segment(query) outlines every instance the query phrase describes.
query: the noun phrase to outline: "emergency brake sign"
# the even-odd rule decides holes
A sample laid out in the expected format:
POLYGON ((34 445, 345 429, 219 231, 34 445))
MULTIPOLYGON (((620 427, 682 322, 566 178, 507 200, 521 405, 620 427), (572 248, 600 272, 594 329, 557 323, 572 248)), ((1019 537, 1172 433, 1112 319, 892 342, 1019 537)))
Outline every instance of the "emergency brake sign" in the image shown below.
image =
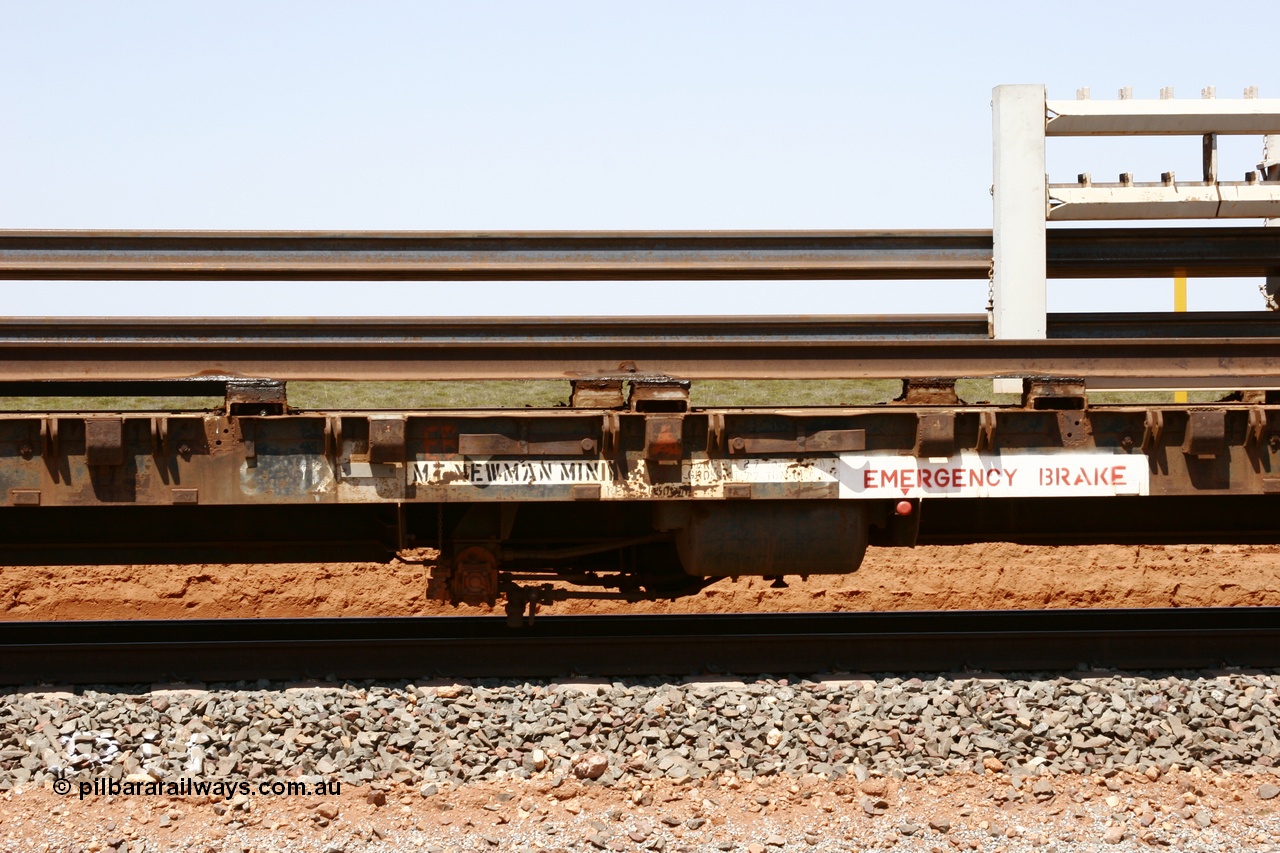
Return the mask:
POLYGON ((981 454, 969 451, 955 457, 923 458, 904 456, 841 455, 836 475, 844 498, 1023 497, 1148 495, 1150 482, 1149 462, 1143 454, 1021 454, 1015 453, 981 454))

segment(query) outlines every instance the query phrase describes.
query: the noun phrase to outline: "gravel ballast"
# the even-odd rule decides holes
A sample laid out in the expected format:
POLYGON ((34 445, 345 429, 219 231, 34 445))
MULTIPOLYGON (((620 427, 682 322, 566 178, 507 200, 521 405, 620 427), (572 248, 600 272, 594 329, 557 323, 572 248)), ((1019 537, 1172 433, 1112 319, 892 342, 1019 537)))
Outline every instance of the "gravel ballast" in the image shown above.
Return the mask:
POLYGON ((677 781, 732 775, 742 780, 771 775, 919 778, 945 773, 986 772, 995 761, 1014 774, 1030 775, 1180 768, 1268 774, 1280 754, 1280 675, 1269 672, 1177 675, 1094 674, 1070 677, 852 678, 746 681, 511 683, 218 687, 135 692, 7 692, 0 695, 0 789, 64 777, 122 778, 133 773, 160 779, 190 775, 215 777, 279 775, 350 783, 452 780, 456 782, 585 774, 605 783, 664 778, 677 781))
MULTIPOLYGON (((245 833, 254 824, 236 810, 276 808, 229 789, 193 789, 193 783, 288 780, 307 785, 308 828, 356 849, 389 849, 387 839, 335 833, 343 819, 316 811, 358 795, 380 810, 390 800, 407 814, 428 810, 403 849, 422 849, 447 836, 458 849, 496 849, 520 821, 535 821, 539 832, 563 820, 565 836, 530 835, 527 848, 602 849, 859 849, 866 835, 898 850, 1076 848, 1087 839, 1104 846, 1162 842, 1183 849, 1215 849, 1217 835, 1228 830, 1219 811, 1232 797, 1257 811, 1247 830, 1248 849, 1265 849, 1279 832, 1266 801, 1280 794, 1274 763, 1280 756, 1280 674, 1269 672, 1138 674, 1094 672, 1064 676, 788 679, 519 683, 515 682, 197 686, 128 691, 10 691, 0 694, 0 790, 8 803, 27 802, 70 782, 75 803, 80 783, 149 785, 149 800, 205 801, 220 824, 245 833), (482 818, 511 811, 492 833, 438 816, 451 796, 480 809, 482 818), (813 811, 818 823, 769 822, 783 800, 813 811), (925 792, 938 785, 955 787, 966 800, 941 811, 925 792), (722 820, 729 804, 751 818, 751 833, 722 820), (980 817, 979 809, 1017 810, 1021 823, 980 817), (602 821, 591 805, 611 799, 619 804, 602 821), (345 787, 340 795, 310 794, 336 782, 345 787), (1147 784, 1172 804, 1130 788, 1147 784), (1038 808, 1046 811, 1042 821, 1024 819, 1038 808), (1212 793, 1227 779, 1232 794, 1212 793)), ((100 786, 88 798, 99 803, 142 802, 100 786)), ((129 850, 151 849, 142 835, 129 850)))

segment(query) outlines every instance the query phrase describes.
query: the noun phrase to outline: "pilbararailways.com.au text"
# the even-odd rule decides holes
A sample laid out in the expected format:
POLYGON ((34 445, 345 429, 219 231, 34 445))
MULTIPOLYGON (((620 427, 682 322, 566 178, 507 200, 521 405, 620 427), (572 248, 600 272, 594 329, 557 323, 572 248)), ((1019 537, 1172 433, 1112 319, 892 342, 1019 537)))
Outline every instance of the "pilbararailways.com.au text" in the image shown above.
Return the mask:
MULTIPOLYGON (((323 780, 309 783, 295 780, 271 780, 259 781, 237 780, 205 780, 185 778, 180 780, 147 782, 109 779, 76 782, 79 799, 94 796, 215 796, 231 799, 236 796, 331 796, 341 794, 341 784, 338 780, 327 781, 323 780)), ((69 789, 58 793, 70 793, 69 789)))

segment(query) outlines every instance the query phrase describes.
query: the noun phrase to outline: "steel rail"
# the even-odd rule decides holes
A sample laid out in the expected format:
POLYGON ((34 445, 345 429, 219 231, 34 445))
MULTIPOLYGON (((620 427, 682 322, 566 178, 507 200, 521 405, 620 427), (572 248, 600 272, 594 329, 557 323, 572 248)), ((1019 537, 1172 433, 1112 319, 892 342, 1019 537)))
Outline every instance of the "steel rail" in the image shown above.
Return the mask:
POLYGON ((534 320, 474 319, 428 321, 378 320, 41 320, 0 322, 0 381, 156 380, 258 377, 279 380, 448 380, 672 377, 698 379, 970 377, 1052 375, 1116 380, 1148 377, 1229 383, 1243 378, 1280 377, 1280 328, 1270 315, 1141 315, 1107 319, 1092 315, 1055 316, 1048 340, 989 340, 982 317, 816 318, 586 318, 534 320))
MULTIPOLYGON (((552 346, 587 344, 780 342, 799 343, 956 340, 989 341, 988 318, 983 314, 909 315, 800 315, 492 317, 419 318, 387 317, 334 318, 54 317, 0 319, 0 344, 40 345, 58 343, 178 345, 186 344, 253 345, 281 344, 386 345, 439 343, 456 344, 529 344, 552 346)), ((1243 312, 1194 312, 1052 313, 1047 316, 1047 338, 1053 339, 1280 337, 1280 314, 1262 310, 1243 312)))
MULTIPOLYGON (((0 279, 198 280, 584 280, 719 279, 985 279, 993 260, 990 230, 908 231, 775 231, 573 232, 316 232, 0 230, 0 279)), ((1261 276, 1280 272, 1280 235, 1270 228, 1222 228, 1050 229, 1046 272, 1053 278, 1167 277, 1179 272, 1198 277, 1261 276)))
POLYGON ((13 685, 40 682, 95 684, 154 682, 166 678, 212 682, 263 678, 284 679, 330 675, 340 678, 413 678, 429 676, 552 678, 570 673, 614 676, 681 675, 699 671, 788 674, 831 672, 943 672, 977 668, 1000 671, 1071 671, 1081 664, 1138 669, 1158 669, 1280 665, 1280 608, 1225 608, 1157 610, 1082 610, 660 616, 544 617, 528 628, 511 630, 502 618, 292 619, 0 623, 0 682, 13 685))

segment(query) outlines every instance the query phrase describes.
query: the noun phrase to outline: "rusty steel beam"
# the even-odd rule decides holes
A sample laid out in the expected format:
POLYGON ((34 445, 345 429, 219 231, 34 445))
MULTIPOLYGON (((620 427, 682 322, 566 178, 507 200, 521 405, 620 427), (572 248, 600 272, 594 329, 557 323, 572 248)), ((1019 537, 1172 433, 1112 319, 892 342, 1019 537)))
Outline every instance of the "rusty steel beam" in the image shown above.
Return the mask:
POLYGON ((119 319, 94 321, 42 320, 0 322, 0 381, 165 380, 186 378, 257 377, 278 380, 461 380, 671 377, 695 379, 974 377, 1046 375, 1114 379, 1151 377, 1231 383, 1244 378, 1280 381, 1280 325, 1262 314, 1194 316, 1147 315, 1106 320, 1095 315, 1055 316, 1048 341, 989 340, 982 317, 780 318, 585 318, 534 320, 472 319, 409 322, 396 319, 348 320, 119 319))
MULTIPOLYGON (((949 231, 854 231, 516 232, 498 233, 422 232, 0 231, 0 279, 190 280, 558 280, 819 279, 909 280, 987 278, 992 261, 992 236, 989 230, 949 231)), ((1163 277, 1177 273, 1199 277, 1259 276, 1280 273, 1280 234, 1271 228, 1219 228, 1053 229, 1048 233, 1048 276, 1055 278, 1163 277)))

